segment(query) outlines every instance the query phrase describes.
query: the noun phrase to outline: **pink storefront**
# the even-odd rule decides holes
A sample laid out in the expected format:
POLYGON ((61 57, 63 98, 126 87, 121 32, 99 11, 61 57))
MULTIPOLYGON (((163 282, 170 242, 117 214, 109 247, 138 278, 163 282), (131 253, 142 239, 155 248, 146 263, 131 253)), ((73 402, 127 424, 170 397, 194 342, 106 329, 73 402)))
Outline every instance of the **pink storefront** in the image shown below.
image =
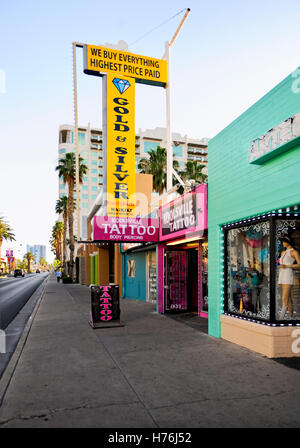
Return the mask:
POLYGON ((208 292, 207 288, 208 262, 207 255, 208 251, 207 234, 207 184, 200 184, 195 190, 185 194, 162 207, 159 211, 159 225, 160 231, 157 258, 158 285, 158 312, 162 313, 175 312, 193 312, 202 317, 208 317, 208 292))

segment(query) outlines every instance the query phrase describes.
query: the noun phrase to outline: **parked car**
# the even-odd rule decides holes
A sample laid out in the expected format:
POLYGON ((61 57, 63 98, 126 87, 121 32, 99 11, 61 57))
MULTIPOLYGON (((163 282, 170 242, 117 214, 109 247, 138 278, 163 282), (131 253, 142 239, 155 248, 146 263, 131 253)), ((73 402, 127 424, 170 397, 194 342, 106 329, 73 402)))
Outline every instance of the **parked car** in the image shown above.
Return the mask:
POLYGON ((15 269, 14 272, 14 277, 18 277, 19 276, 24 277, 25 275, 25 271, 22 269, 15 269))
POLYGON ((38 269, 37 268, 36 273, 40 273, 40 270, 38 269))

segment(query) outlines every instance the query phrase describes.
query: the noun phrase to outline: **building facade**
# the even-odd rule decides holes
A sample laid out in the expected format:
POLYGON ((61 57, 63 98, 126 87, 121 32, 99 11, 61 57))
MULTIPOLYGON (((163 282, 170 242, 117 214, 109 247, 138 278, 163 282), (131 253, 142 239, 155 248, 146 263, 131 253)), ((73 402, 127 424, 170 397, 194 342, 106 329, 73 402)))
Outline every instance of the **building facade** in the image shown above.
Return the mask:
POLYGON ((299 94, 295 88, 295 76, 291 74, 210 141, 208 154, 209 170, 208 208, 209 312, 209 335, 220 337, 270 357, 296 356, 293 341, 296 327, 300 325, 300 255, 300 122, 299 117, 300 109, 299 94), (283 241, 287 237, 291 243, 292 248, 283 241))
MULTIPOLYGON (((103 162, 102 129, 92 128, 89 124, 87 127, 79 127, 78 134, 79 153, 88 167, 88 173, 83 177, 83 182, 80 186, 80 207, 81 229, 81 239, 87 239, 87 216, 99 192, 103 187, 103 162)), ((174 159, 178 161, 180 170, 183 170, 187 161, 192 160, 197 160, 202 164, 207 166, 207 155, 208 139, 190 139, 187 135, 183 136, 177 133, 172 133, 174 159)), ((159 146, 166 147, 166 130, 163 128, 154 128, 156 129, 143 131, 140 129, 136 135, 135 152, 135 161, 136 171, 140 159, 148 157, 149 151, 154 150, 159 146)), ((58 155, 59 159, 69 152, 75 151, 75 147, 74 126, 68 125, 61 125, 59 129, 59 142, 58 155)), ((59 180, 59 198, 68 194, 68 188, 61 177, 59 180)), ((77 221, 75 218, 74 223, 74 232, 77 236, 77 221)), ((74 191, 74 199, 77 195, 74 191)))
POLYGON ((40 262, 40 258, 43 257, 46 261, 46 246, 44 245, 27 245, 26 253, 27 252, 31 252, 34 256, 35 262, 38 263, 40 262))

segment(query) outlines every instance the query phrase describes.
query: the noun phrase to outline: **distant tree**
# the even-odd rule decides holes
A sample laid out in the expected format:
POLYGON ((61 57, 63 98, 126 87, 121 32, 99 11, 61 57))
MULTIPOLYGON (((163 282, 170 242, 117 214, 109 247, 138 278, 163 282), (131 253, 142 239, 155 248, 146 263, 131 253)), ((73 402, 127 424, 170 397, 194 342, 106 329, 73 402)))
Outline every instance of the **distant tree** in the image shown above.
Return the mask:
POLYGON ((27 272, 29 273, 31 272, 30 267, 31 269, 31 261, 35 261, 33 260, 35 259, 33 254, 31 253, 33 252, 27 252, 24 256, 24 258, 27 262, 27 272))
POLYGON ((67 229, 68 209, 68 200, 67 196, 63 196, 63 197, 58 200, 57 200, 55 209, 56 213, 64 215, 63 216, 63 222, 64 226, 63 237, 63 259, 63 261, 62 259, 64 271, 66 267, 66 254, 67 234, 67 229))
MULTIPOLYGON (((69 233, 70 245, 69 243, 70 251, 70 266, 71 270, 70 275, 73 279, 74 261, 74 249, 73 224, 74 202, 74 187, 76 183, 76 161, 75 154, 72 152, 66 154, 64 158, 60 159, 58 164, 55 169, 59 175, 63 177, 64 182, 68 184, 68 221, 69 233)), ((83 177, 88 171, 88 167, 83 163, 83 159, 79 156, 79 183, 82 183, 83 177)))
POLYGON ((1 256, 1 249, 3 241, 4 240, 15 241, 15 236, 9 224, 6 222, 4 217, 0 217, 0 258, 1 256))
MULTIPOLYGON (((178 173, 185 183, 186 182, 191 180, 195 180, 195 185, 203 183, 207 183, 208 179, 208 178, 207 174, 203 173, 203 169, 206 168, 206 165, 201 164, 196 160, 192 160, 194 161, 190 161, 186 162, 185 170, 178 173)), ((181 185, 178 189, 178 191, 181 195, 184 191, 184 189, 181 185)))
MULTIPOLYGON (((149 151, 149 158, 143 158, 139 160, 138 166, 139 172, 143 174, 153 174, 153 189, 161 195, 166 188, 167 184, 167 153, 166 148, 161 147, 157 146, 156 150, 149 151)), ((179 169, 179 165, 178 161, 174 159, 173 162, 173 167, 177 172, 179 169)))
POLYGON ((52 249, 52 250, 55 254, 56 258, 61 261, 62 261, 62 256, 63 240, 64 226, 63 222, 59 221, 57 221, 53 227, 52 229, 52 233, 51 237, 50 242, 52 249))

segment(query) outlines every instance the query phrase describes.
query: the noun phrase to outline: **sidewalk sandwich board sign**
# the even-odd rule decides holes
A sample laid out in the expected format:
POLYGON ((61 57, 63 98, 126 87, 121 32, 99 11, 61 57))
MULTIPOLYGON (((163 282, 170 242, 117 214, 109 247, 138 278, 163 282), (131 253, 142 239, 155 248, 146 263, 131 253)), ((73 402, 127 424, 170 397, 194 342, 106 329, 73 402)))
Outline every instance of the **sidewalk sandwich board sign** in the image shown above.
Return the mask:
POLYGON ((119 286, 114 284, 109 284, 111 285, 97 286, 91 285, 91 301, 90 320, 90 324, 94 329, 99 328, 105 328, 125 326, 120 322, 120 314, 119 291, 119 286))

